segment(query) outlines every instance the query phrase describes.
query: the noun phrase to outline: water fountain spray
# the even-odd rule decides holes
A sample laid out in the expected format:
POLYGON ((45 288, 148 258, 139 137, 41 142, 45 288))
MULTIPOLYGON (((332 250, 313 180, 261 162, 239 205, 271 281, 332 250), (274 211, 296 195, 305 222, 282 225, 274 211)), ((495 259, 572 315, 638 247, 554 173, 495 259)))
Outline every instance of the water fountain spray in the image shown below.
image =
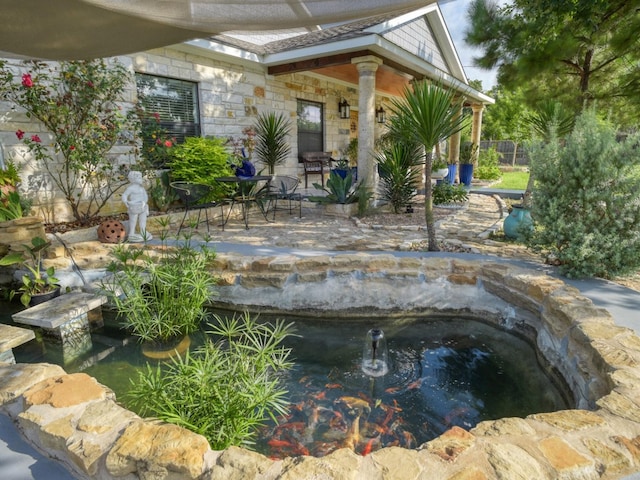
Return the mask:
POLYGON ((374 377, 384 376, 389 371, 388 362, 388 355, 385 337, 383 331, 378 328, 373 328, 367 332, 363 353, 362 366, 362 370, 365 374, 374 377))

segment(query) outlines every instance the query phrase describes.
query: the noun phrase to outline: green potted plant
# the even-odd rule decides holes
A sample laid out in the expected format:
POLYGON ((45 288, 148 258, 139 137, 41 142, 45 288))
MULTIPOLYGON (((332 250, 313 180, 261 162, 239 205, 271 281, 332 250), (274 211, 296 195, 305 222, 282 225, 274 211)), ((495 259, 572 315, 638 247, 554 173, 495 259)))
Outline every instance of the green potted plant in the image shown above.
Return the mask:
MULTIPOLYGON (((26 307, 32 306, 58 296, 60 292, 59 280, 55 276, 55 269, 52 265, 43 270, 42 265, 43 258, 47 248, 51 246, 51 242, 46 240, 41 237, 34 237, 31 242, 31 245, 23 245, 24 249, 24 253, 11 253, 5 256, 0 259, 0 266, 8 266, 17 264, 29 271, 21 277, 22 285, 18 291, 21 292, 20 299, 21 303, 26 307)), ((18 292, 12 291, 11 295, 12 297, 18 292)))
POLYGON ((446 160, 441 156, 437 156, 433 158, 432 169, 432 176, 440 180, 444 178, 448 175, 448 166, 446 160))
POLYGON ((157 351, 168 350, 169 354, 173 353, 176 345, 184 341, 187 335, 197 330, 206 313, 205 306, 211 294, 211 289, 215 284, 215 279, 208 271, 208 264, 216 255, 205 247, 196 250, 186 241, 174 248, 170 248, 165 245, 158 257, 144 247, 128 248, 124 245, 117 245, 113 252, 115 260, 108 268, 114 275, 103 283, 103 287, 121 318, 123 326, 144 343, 143 351, 147 356, 158 358, 157 351))
POLYGON ((364 208, 371 197, 371 193, 363 183, 354 184, 351 172, 348 172, 344 179, 332 170, 324 188, 318 183, 313 184, 314 188, 325 191, 326 195, 322 196, 310 196, 309 201, 316 202, 326 206, 325 211, 328 215, 347 216, 352 216, 356 211, 360 212, 364 208))
POLYGON ((277 114, 273 112, 259 114, 255 128, 255 155, 267 166, 269 175, 275 174, 275 167, 284 163, 289 154, 291 149, 287 140, 291 127, 290 121, 286 118, 284 114, 277 114))

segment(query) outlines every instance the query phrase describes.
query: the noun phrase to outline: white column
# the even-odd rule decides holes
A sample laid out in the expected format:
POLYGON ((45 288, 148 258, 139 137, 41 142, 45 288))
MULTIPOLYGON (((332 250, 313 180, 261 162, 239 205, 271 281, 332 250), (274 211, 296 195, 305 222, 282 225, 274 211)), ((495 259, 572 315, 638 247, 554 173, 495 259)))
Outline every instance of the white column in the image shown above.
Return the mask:
POLYGON ((372 192, 376 192, 377 182, 377 175, 373 153, 375 138, 375 75, 378 68, 383 62, 380 58, 373 56, 364 56, 351 59, 353 64, 355 64, 359 73, 358 124, 358 182, 365 182, 368 187, 372 192))
POLYGON ((479 103, 475 103, 471 105, 473 113, 472 121, 471 138, 472 143, 478 147, 475 154, 474 159, 473 157, 474 168, 477 168, 478 160, 478 155, 480 143, 481 136, 482 122, 482 116, 484 105, 479 103))

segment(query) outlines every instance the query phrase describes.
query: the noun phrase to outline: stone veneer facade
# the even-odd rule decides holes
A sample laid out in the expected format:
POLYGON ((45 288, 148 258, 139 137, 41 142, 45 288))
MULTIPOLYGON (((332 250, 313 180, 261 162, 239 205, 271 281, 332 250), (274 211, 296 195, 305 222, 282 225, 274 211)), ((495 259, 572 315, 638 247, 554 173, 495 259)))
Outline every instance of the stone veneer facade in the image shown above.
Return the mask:
MULTIPOLYGON (((529 336, 552 367, 562 372, 573 393, 575 404, 585 408, 483 422, 469 431, 456 427, 413 450, 390 446, 363 457, 343 448, 323 458, 303 457, 272 460, 260 454, 235 447, 222 451, 212 451, 204 437, 153 419, 142 419, 121 407, 110 390, 83 373, 67 375, 60 367, 42 364, 0 365, 0 409, 13 419, 25 437, 41 450, 63 462, 78 478, 261 480, 347 479, 351 480, 392 479, 468 480, 497 479, 614 479, 640 469, 640 339, 633 331, 617 326, 608 312, 597 307, 563 282, 536 271, 493 260, 467 261, 452 257, 421 258, 363 254, 305 257, 252 257, 218 254, 215 272, 221 276, 221 297, 229 299, 251 290, 276 300, 283 291, 297 285, 308 292, 332 279, 347 278, 371 284, 414 284, 425 291, 445 288, 452 293, 463 292, 462 298, 494 299, 496 304, 510 304, 518 313, 513 319, 499 310, 482 312, 485 319, 529 336)), ((438 310, 427 303, 418 310, 438 310)))

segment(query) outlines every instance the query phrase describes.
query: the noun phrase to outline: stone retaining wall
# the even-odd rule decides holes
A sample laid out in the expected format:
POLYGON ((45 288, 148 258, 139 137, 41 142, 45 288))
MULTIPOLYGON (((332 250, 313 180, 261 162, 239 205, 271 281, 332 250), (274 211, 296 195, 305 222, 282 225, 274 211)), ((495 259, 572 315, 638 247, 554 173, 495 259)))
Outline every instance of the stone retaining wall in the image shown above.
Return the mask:
POLYGON ((272 460, 254 452, 234 447, 221 452, 210 450, 205 438, 175 426, 140 418, 118 406, 112 392, 84 374, 66 375, 61 368, 48 365, 0 365, 0 408, 13 419, 27 438, 36 446, 61 461, 80 478, 218 479, 222 480, 273 479, 403 479, 615 479, 640 469, 640 339, 629 329, 616 326, 608 312, 595 307, 576 290, 539 272, 493 261, 463 261, 452 258, 421 259, 357 254, 332 256, 252 258, 219 254, 215 268, 222 280, 219 301, 229 304, 241 299, 247 308, 263 311, 274 305, 293 311, 302 309, 321 318, 329 310, 347 309, 363 313, 399 307, 421 312, 467 309, 471 313, 479 305, 483 316, 507 328, 532 337, 547 360, 565 375, 579 409, 482 422, 470 431, 455 427, 413 451, 391 446, 362 457, 345 448, 322 458, 306 457, 272 460), (329 303, 313 293, 332 283, 349 282, 349 287, 329 303), (369 290, 377 300, 359 304, 358 298, 369 290), (364 286, 351 297, 346 292, 359 284, 364 286), (388 295, 375 285, 393 286, 388 295), (453 294, 455 300, 444 299, 442 292, 453 294), (301 300, 304 292, 312 305, 301 300))

